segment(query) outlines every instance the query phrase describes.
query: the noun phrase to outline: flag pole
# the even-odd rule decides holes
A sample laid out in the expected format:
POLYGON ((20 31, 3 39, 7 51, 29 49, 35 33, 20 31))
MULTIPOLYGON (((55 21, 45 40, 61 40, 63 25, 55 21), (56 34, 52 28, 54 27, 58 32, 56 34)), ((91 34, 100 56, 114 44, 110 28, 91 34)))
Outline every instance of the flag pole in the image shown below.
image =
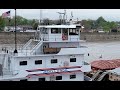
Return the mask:
POLYGON ((18 53, 17 48, 16 36, 16 8, 15 11, 15 48, 14 53, 18 53))
POLYGON ((8 26, 10 26, 11 16, 11 9, 10 11, 10 17, 8 18, 9 22, 8 26))

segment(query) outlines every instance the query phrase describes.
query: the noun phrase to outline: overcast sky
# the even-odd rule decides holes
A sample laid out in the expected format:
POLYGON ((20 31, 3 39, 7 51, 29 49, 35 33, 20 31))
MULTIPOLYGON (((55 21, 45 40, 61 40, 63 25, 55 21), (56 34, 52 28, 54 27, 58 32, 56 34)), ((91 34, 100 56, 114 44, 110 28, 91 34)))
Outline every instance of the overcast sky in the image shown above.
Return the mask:
MULTIPOLYGON (((87 19, 91 19, 95 20, 99 17, 102 16, 106 19, 104 20, 113 21, 120 21, 120 9, 65 9, 67 12, 67 18, 70 19, 71 11, 73 12, 73 19, 77 19, 78 17, 78 20, 87 19)), ((40 17, 40 9, 17 9, 17 15, 19 15, 25 18, 30 19, 39 19, 40 17)), ((56 12, 64 12, 64 9, 42 9, 42 18, 57 19, 59 19, 59 14, 56 12)), ((0 9, 0 15, 5 12, 11 10, 11 16, 14 16, 15 12, 14 13, 14 9, 0 9)))

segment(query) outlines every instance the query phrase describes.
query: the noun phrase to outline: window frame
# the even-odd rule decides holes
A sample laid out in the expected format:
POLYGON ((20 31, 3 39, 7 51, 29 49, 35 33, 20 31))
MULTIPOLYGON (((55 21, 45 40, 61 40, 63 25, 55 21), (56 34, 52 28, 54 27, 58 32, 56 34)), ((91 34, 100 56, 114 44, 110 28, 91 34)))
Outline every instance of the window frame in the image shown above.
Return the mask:
POLYGON ((70 79, 75 79, 76 78, 76 74, 72 74, 71 76, 70 74, 70 79), (74 76, 74 77, 73 78, 73 76, 74 76))
POLYGON ((58 63, 58 59, 51 59, 51 65, 52 64, 58 63), (56 60, 56 62, 52 62, 54 60, 56 60))
POLYGON ((35 65, 39 65, 43 63, 42 62, 42 60, 35 60, 35 61, 35 65), (36 62, 40 62, 39 61, 42 63, 36 63, 36 62))
POLYGON ((19 81, 28 81, 28 79, 22 79, 19 81))
POLYGON ((62 80, 62 76, 56 76, 56 80, 62 80), (59 77, 60 77, 60 78, 59 79, 59 77))
POLYGON ((61 34, 61 28, 51 28, 51 34, 61 34), (56 31, 53 31, 54 30, 56 31))
POLYGON ((20 61, 19 64, 21 66, 23 66, 27 65, 27 61, 20 61), (26 64, 21 64, 24 62, 26 62, 26 64))
POLYGON ((76 61, 76 58, 71 58, 70 57, 70 62, 77 62, 76 61), (72 61, 71 60, 72 59, 74 59, 75 59, 75 60, 75 61, 74 60, 72 61))

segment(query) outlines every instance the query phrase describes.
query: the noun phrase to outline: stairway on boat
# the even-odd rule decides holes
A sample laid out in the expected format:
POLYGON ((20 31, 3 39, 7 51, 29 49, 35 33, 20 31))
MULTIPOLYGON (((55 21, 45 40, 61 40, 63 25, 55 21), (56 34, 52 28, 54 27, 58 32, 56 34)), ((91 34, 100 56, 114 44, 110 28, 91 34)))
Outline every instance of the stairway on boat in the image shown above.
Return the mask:
POLYGON ((105 71, 97 70, 99 71, 95 73, 92 78, 92 81, 102 81, 103 79, 108 73, 107 71, 103 72, 105 71))
POLYGON ((97 80, 98 81, 102 81, 102 80, 105 76, 105 75, 109 73, 107 72, 103 72, 97 80))
POLYGON ((37 45, 39 41, 37 40, 30 39, 23 47, 23 50, 30 50, 37 45))
POLYGON ((23 46, 23 47, 21 51, 22 55, 29 55, 34 53, 36 49, 38 49, 42 43, 42 41, 31 39, 23 46))
POLYGON ((93 81, 97 80, 99 76, 99 75, 103 73, 103 71, 99 70, 91 77, 93 81))

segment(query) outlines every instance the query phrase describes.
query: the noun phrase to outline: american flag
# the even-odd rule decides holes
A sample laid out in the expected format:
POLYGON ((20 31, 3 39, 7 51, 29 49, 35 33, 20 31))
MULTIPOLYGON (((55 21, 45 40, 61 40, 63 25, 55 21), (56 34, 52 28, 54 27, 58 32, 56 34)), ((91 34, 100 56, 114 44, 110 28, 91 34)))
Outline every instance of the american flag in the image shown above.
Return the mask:
POLYGON ((6 17, 10 16, 10 11, 8 11, 2 14, 2 18, 6 18, 6 17))

